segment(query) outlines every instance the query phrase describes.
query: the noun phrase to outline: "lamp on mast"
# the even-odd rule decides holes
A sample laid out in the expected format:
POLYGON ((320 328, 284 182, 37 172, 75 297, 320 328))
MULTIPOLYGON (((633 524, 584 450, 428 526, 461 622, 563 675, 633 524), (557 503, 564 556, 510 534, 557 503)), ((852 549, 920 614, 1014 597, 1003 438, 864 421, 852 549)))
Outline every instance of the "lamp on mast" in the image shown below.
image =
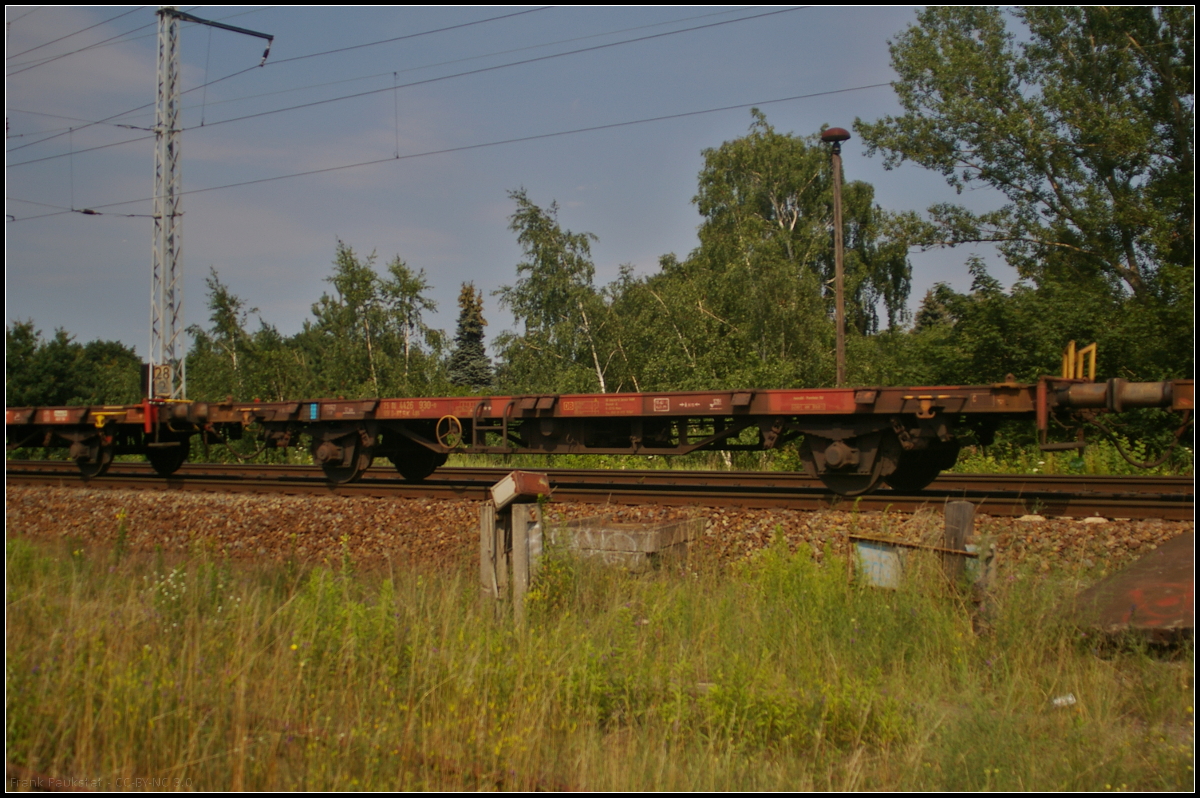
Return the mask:
POLYGON ((841 142, 851 139, 849 132, 842 128, 834 127, 821 132, 821 141, 832 144, 831 153, 833 179, 834 207, 835 292, 836 360, 836 387, 845 387, 845 320, 844 297, 844 255, 841 186, 841 142))

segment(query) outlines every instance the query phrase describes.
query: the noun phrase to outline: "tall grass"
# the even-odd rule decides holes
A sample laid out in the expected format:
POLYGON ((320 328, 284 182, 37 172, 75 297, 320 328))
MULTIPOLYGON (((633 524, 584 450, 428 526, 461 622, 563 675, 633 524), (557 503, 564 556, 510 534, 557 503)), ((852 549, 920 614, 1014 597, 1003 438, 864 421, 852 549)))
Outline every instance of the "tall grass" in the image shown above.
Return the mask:
MULTIPOLYGON (((1162 464, 1146 469, 1130 464, 1113 443, 1106 439, 1090 440, 1085 450, 1043 452, 1034 444, 1024 444, 1000 440, 991 447, 968 446, 963 449, 953 470, 957 473, 992 473, 1070 475, 1122 475, 1126 476, 1175 475, 1190 475, 1194 473, 1194 451, 1186 446, 1177 446, 1162 464)), ((1150 462, 1158 458, 1160 451, 1152 451, 1142 442, 1121 439, 1121 447, 1130 458, 1138 462, 1150 462)))
POLYGON ((919 567, 900 591, 879 591, 847 583, 845 563, 826 553, 824 566, 780 543, 732 569, 713 566, 638 578, 553 555, 529 599, 528 623, 519 628, 480 596, 474 571, 427 571, 396 565, 359 573, 347 556, 339 569, 233 564, 200 551, 180 561, 14 538, 7 541, 6 755, 26 773, 89 780, 92 786, 210 789, 590 789, 594 790, 869 789, 1186 789, 1193 779, 1192 652, 1190 645, 1168 657, 1135 644, 1101 652, 1058 616, 1070 580, 1009 574, 996 589, 985 633, 976 633, 973 606, 919 567), (1052 700, 1068 693, 1077 703, 1059 709, 1052 700))
MULTIPOLYGON (((1177 446, 1162 464, 1146 469, 1129 464, 1110 440, 1097 436, 1090 439, 1085 449, 1062 452, 1042 452, 1035 443, 998 438, 996 443, 987 447, 970 445, 964 447, 952 471, 957 473, 1059 474, 1143 476, 1148 475, 1191 475, 1194 471, 1194 451, 1187 446, 1177 446)), ((642 455, 510 455, 501 457, 477 455, 453 455, 447 465, 474 467, 503 466, 523 468, 633 469, 803 471, 804 467, 796 447, 791 444, 778 450, 726 452, 703 451, 681 456, 642 455)), ((1143 442, 1121 438, 1121 447, 1135 461, 1146 462, 1156 459, 1163 449, 1152 449, 1143 442)))

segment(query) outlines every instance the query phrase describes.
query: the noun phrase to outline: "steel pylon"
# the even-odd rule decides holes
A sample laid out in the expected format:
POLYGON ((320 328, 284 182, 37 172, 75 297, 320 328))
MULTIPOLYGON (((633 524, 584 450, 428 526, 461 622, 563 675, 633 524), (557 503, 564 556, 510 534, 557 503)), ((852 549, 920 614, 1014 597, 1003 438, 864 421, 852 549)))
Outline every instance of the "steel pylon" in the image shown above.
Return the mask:
POLYGON ((155 172, 153 221, 154 225, 150 337, 150 374, 149 397, 181 400, 186 394, 186 344, 183 339, 181 210, 180 203, 181 183, 179 61, 179 19, 173 6, 158 9, 158 35, 155 172))

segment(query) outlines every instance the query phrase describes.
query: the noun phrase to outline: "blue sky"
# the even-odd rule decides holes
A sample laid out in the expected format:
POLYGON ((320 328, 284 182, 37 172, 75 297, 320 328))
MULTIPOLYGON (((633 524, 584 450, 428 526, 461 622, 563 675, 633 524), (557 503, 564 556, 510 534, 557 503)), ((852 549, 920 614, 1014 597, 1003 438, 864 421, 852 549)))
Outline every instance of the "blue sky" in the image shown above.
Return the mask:
MULTIPOLYGON (((679 7, 665 8, 313 8, 180 6, 190 13, 275 35, 269 60, 260 69, 261 40, 187 23, 182 30, 183 89, 235 75, 186 94, 182 153, 184 198, 183 245, 186 323, 206 323, 204 277, 215 267, 225 283, 285 335, 296 332, 323 291, 339 238, 363 254, 378 252, 380 267, 396 255, 426 274, 440 310, 426 321, 453 334, 459 286, 469 279, 484 291, 490 336, 512 325, 489 292, 513 280, 521 253, 506 221, 513 208, 507 192, 523 186, 540 206, 558 201, 562 226, 599 236, 593 250, 599 284, 615 278, 622 263, 651 273, 664 253, 686 256, 695 246, 699 216, 692 202, 704 150, 746 133, 751 120, 748 107, 492 146, 496 142, 756 102, 777 130, 804 135, 899 111, 890 87, 858 88, 892 80, 886 43, 916 18, 913 8, 679 7), (224 186, 332 168, 326 172, 228 188, 224 186), (774 103, 770 100, 839 90, 848 91, 774 103)), ((47 334, 61 326, 81 339, 118 339, 145 353, 149 323, 153 149, 150 133, 155 87, 155 6, 63 8, 8 6, 6 47, 6 321, 30 319, 47 334), (72 214, 71 209, 96 208, 102 215, 72 214)), ((908 166, 888 173, 852 139, 843 148, 847 178, 873 182, 880 205, 893 210, 921 210, 936 202, 961 201, 978 210, 997 206, 998 198, 986 190, 958 198, 939 176, 908 166)), ((937 281, 967 289, 966 249, 914 254, 913 305, 937 281)), ((989 257, 995 275, 1010 282, 1015 275, 989 257)))

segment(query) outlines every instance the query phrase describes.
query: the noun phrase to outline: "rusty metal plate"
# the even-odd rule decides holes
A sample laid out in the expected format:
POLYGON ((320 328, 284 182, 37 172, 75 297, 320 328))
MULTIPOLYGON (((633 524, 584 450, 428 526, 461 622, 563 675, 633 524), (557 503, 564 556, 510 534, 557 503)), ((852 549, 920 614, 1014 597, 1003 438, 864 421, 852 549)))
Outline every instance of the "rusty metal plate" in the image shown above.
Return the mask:
POLYGON ((379 419, 423 419, 436 420, 446 416, 453 416, 460 419, 471 419, 477 415, 486 418, 498 418, 504 414, 513 398, 505 396, 498 397, 437 397, 410 399, 381 399, 375 417, 379 419))
POLYGON ((651 415, 661 414, 698 416, 712 414, 724 415, 731 412, 733 406, 730 394, 724 392, 720 393, 703 393, 644 395, 644 404, 639 403, 644 414, 651 415))
POLYGON ((768 409, 770 413, 805 414, 844 413, 853 413, 857 408, 854 389, 831 389, 814 391, 765 391, 768 409))
POLYGON ((639 394, 590 394, 586 395, 563 395, 559 397, 556 415, 564 417, 603 416, 634 416, 642 412, 643 397, 639 394))
POLYGON ((1189 410, 1194 409, 1194 382, 1190 380, 1180 380, 1172 382, 1172 410, 1189 410))
POLYGON ((1110 633, 1134 630, 1146 632, 1155 637, 1166 637, 1178 632, 1194 629, 1194 532, 1186 532, 1167 542, 1121 571, 1108 577, 1080 594, 1075 601, 1082 622, 1110 633))
POLYGON ((33 419, 35 412, 35 408, 6 408, 6 425, 27 424, 33 419))
POLYGON ((88 411, 88 407, 69 407, 65 408, 58 408, 38 409, 36 416, 36 422, 44 424, 71 424, 80 423, 88 411))
POLYGON ((545 473, 540 473, 516 470, 511 472, 491 487, 491 495, 497 511, 515 502, 535 500, 541 495, 550 495, 551 489, 548 477, 545 473))

